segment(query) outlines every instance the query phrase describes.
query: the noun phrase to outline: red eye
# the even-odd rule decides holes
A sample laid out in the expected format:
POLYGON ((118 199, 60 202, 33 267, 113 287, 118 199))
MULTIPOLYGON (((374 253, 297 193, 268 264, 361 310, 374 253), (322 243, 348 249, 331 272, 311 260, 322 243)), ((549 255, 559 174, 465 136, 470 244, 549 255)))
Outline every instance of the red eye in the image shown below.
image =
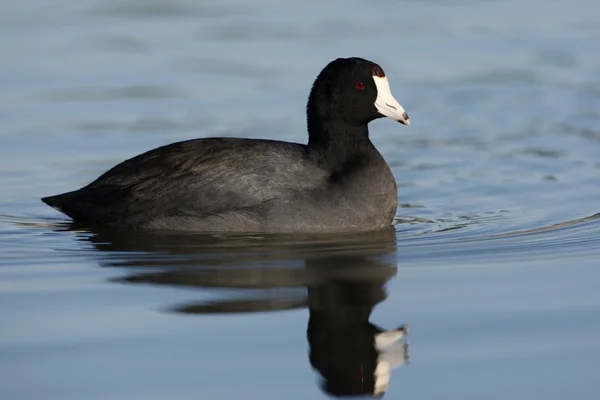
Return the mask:
POLYGON ((364 90, 365 88, 365 84, 361 81, 359 81, 355 83, 355 88, 359 90, 364 90))

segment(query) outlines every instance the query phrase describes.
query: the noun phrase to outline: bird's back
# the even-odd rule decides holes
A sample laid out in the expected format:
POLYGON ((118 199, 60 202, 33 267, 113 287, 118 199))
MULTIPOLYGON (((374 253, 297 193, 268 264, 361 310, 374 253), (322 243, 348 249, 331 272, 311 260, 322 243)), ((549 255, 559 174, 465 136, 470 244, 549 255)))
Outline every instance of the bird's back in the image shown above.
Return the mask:
POLYGON ((46 203, 69 216, 76 221, 101 225, 138 228, 205 230, 261 230, 260 214, 267 211, 267 204, 279 198, 292 196, 296 193, 317 188, 323 183, 326 174, 306 157, 306 147, 299 144, 278 141, 231 138, 211 138, 178 142, 149 151, 125 161, 112 168, 88 185, 76 191, 41 199, 46 203))

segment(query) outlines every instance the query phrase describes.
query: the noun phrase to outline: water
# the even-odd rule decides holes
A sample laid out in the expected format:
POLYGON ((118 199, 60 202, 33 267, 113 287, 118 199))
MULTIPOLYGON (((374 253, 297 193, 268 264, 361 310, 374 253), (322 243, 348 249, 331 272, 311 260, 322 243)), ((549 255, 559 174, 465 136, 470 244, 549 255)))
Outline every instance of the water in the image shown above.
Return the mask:
POLYGON ((368 390, 375 355, 369 343, 375 325, 388 330, 408 323, 410 331, 392 352, 393 365, 386 396, 431 399, 449 395, 466 399, 597 398, 600 349, 600 73, 600 6, 595 1, 549 2, 539 0, 386 2, 341 1, 299 3, 234 1, 34 1, 0 4, 0 382, 1 399, 327 398, 327 392, 368 390), (374 235, 323 237, 208 237, 201 235, 153 235, 70 229, 67 219, 39 201, 40 197, 79 188, 121 160, 172 141, 220 135, 306 141, 304 107, 311 81, 326 63, 338 56, 363 56, 381 64, 389 77, 393 92, 412 118, 410 129, 384 119, 371 124, 371 138, 393 169, 399 188, 399 209, 394 229, 374 235))

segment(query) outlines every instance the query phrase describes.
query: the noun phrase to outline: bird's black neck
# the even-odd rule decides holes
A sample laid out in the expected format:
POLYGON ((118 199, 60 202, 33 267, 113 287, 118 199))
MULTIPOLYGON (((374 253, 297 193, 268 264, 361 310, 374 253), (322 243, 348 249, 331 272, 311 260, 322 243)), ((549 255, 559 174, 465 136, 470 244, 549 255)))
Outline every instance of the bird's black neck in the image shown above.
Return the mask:
POLYGON ((309 141, 308 139, 308 149, 309 155, 315 159, 319 164, 328 169, 335 170, 342 168, 347 164, 369 156, 375 150, 369 138, 369 133, 367 124, 356 126, 337 120, 334 124, 322 119, 309 119, 308 126, 309 141))

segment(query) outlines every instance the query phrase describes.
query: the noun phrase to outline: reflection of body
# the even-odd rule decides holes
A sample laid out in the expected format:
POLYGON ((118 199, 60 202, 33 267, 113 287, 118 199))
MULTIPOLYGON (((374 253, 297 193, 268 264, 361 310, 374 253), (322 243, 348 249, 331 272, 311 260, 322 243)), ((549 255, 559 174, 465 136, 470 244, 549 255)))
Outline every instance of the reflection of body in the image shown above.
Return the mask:
POLYGON ((400 340, 406 332, 405 326, 388 332, 368 322, 374 307, 386 298, 384 285, 396 272, 396 246, 394 229, 390 229, 364 235, 296 239, 279 237, 273 240, 242 237, 231 238, 197 235, 115 234, 104 230, 89 238, 100 251, 120 251, 118 260, 103 257, 103 266, 125 268, 128 275, 118 281, 134 283, 146 283, 203 288, 219 288, 252 290, 248 297, 185 304, 176 308, 178 312, 202 314, 213 313, 259 312, 290 309, 308 306, 310 314, 307 336, 310 347, 310 363, 323 377, 323 390, 334 395, 367 394, 381 395, 387 390, 391 369, 404 363, 407 358, 407 346, 400 340), (134 252, 130 258, 125 252, 134 252))

